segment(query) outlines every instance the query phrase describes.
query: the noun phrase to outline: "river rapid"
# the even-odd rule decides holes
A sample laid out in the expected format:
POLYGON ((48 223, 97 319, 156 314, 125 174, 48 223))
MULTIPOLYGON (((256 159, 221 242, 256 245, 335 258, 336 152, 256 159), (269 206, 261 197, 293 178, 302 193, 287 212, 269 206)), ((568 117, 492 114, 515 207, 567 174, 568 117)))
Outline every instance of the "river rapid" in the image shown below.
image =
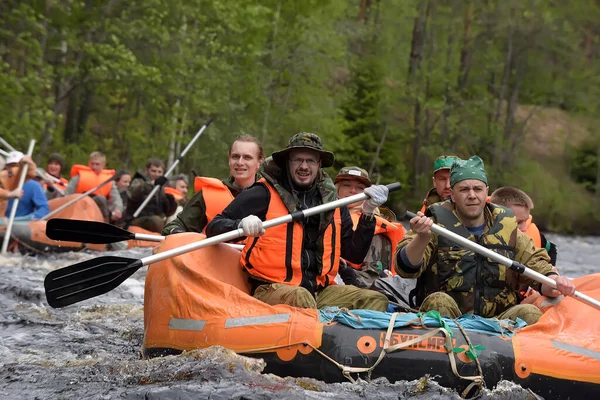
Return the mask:
MULTIPOLYGON (((328 384, 312 379, 283 378, 262 373, 263 361, 239 356, 228 350, 219 347, 189 352, 183 355, 145 360, 140 354, 143 338, 143 293, 146 268, 142 268, 117 288, 108 293, 62 309, 52 309, 45 300, 43 281, 49 271, 106 254, 94 252, 57 254, 38 256, 9 255, 0 257, 0 398, 11 399, 274 399, 459 399, 457 392, 440 387, 432 380, 389 382, 384 379, 369 382, 328 384)), ((563 274, 573 278, 598 271, 596 260, 600 250, 600 237, 579 237, 547 235, 558 247, 558 268, 563 274)), ((511 382, 502 382, 498 387, 484 392, 482 399, 532 399, 532 394, 511 382)), ((133 249, 109 254, 140 259, 151 254, 151 249, 133 249)))

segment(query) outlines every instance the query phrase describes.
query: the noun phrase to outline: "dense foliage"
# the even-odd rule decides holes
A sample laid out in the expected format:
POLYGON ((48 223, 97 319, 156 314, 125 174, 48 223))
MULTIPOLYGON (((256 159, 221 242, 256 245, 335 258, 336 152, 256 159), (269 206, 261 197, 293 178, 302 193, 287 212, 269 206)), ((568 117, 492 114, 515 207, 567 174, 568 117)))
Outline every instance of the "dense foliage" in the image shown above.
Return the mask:
MULTIPOLYGON (((481 155, 490 171, 492 188, 508 184, 528 189, 536 202, 536 217, 550 229, 567 231, 596 230, 600 217, 594 216, 594 191, 599 182, 598 153, 587 151, 583 160, 573 155, 577 150, 538 158, 530 156, 530 119, 542 108, 559 108, 574 116, 593 117, 600 107, 600 6, 597 0, 586 2, 531 0, 307 0, 290 2, 279 0, 6 0, 0 3, 0 135, 14 146, 25 150, 30 138, 37 139, 36 158, 42 163, 51 151, 61 151, 71 163, 85 163, 90 151, 105 151, 111 168, 140 169, 151 155, 172 162, 210 115, 215 120, 180 164, 179 172, 216 176, 227 175, 226 150, 234 137, 244 132, 260 137, 268 153, 283 146, 293 133, 308 130, 319 134, 338 159, 332 173, 342 165, 357 164, 369 170, 380 182, 401 181, 405 189, 394 197, 394 209, 415 208, 431 183, 431 163, 439 154, 481 155), (520 112, 523 104, 533 105, 527 113, 520 112), (577 207, 563 207, 576 201, 577 207)), ((592 139, 599 134, 594 123, 585 130, 592 139)))

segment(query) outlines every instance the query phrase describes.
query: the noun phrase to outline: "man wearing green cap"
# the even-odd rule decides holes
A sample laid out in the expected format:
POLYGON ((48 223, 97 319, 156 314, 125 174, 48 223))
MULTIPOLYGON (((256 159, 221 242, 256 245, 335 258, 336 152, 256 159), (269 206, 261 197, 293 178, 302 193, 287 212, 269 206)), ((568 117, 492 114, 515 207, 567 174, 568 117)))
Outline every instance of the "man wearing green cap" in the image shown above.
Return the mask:
POLYGON ((388 302, 385 296, 376 292, 351 286, 335 285, 334 279, 337 274, 340 256, 355 263, 361 263, 367 253, 375 228, 374 210, 387 200, 388 188, 381 185, 374 185, 364 190, 371 197, 362 204, 363 213, 355 230, 347 206, 283 225, 273 227, 265 231, 262 221, 320 205, 335 200, 337 196, 333 181, 322 168, 331 167, 334 161, 334 154, 324 149, 320 138, 316 134, 302 132, 293 136, 285 149, 272 153, 272 159, 264 161, 261 180, 241 193, 219 214, 206 227, 208 237, 242 228, 247 238, 240 262, 250 276, 253 296, 269 304, 285 304, 305 308, 321 308, 327 306, 338 306, 352 309, 363 308, 386 311, 388 302))
POLYGON ((453 156, 448 156, 444 155, 437 158, 434 162, 433 176, 432 179, 434 187, 430 189, 423 201, 423 205, 421 212, 425 212, 426 208, 435 203, 440 202, 446 199, 450 196, 450 168, 454 162, 460 160, 460 158, 453 156))
MULTIPOLYGON (((340 274, 346 284, 351 284, 361 287, 369 288, 377 278, 387 276, 386 271, 391 271, 393 255, 396 246, 405 234, 405 228, 399 223, 393 222, 385 218, 379 209, 374 209, 376 224, 375 233, 370 245, 367 255, 363 262, 357 264, 341 259, 340 274), (350 276, 351 282, 347 282, 346 276, 350 276), (352 270, 345 269, 352 268, 352 270)), ((340 199, 364 192, 366 188, 371 187, 372 183, 366 170, 355 166, 342 168, 335 178, 334 182, 340 199)), ((363 200, 348 206, 353 223, 356 228, 362 214, 362 208, 363 200)))
POLYGON ((465 313, 473 313, 481 316, 513 319, 520 318, 529 324, 536 323, 542 312, 532 304, 518 304, 518 289, 520 284, 526 284, 540 290, 546 296, 555 297, 561 294, 572 295, 576 289, 571 281, 558 275, 553 269, 546 250, 535 247, 532 239, 518 229, 516 219, 510 209, 486 202, 488 192, 487 177, 482 160, 476 155, 467 160, 454 162, 450 171, 451 199, 431 206, 427 209, 427 216, 420 212, 410 222, 411 229, 399 245, 396 254, 397 273, 404 277, 419 278, 417 298, 421 311, 438 310, 441 315, 456 318, 465 313), (491 260, 459 246, 450 240, 431 232, 430 228, 434 222, 448 230, 484 246, 504 256, 515 260, 537 272, 545 275, 556 281, 558 290, 554 290, 491 260))

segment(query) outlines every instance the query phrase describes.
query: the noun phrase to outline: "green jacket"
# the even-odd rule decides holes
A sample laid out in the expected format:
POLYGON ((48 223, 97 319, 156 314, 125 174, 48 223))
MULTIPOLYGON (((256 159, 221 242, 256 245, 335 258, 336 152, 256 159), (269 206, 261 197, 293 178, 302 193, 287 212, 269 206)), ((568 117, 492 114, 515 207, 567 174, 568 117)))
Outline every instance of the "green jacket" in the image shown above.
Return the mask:
MULTIPOLYGON (((188 232, 193 232, 202 233, 208 222, 206 214, 206 206, 202 191, 199 191, 185 204, 182 211, 178 214, 176 218, 165 226, 162 231, 163 236, 175 233, 188 232)), ((240 193, 240 189, 233 187, 234 178, 230 176, 222 181, 224 185, 228 188, 235 198, 240 193)))
MULTIPOLYGON (((540 284, 501 265, 457 245, 453 242, 434 233, 424 253, 423 261, 418 270, 410 270, 398 261, 401 249, 409 243, 417 235, 410 230, 397 247, 396 256, 396 270, 402 277, 419 278, 417 300, 419 305, 427 295, 439 291, 447 292, 457 303, 463 313, 473 313, 486 317, 496 316, 518 303, 518 289, 520 282, 539 289, 540 284)), ((547 252, 543 249, 537 249, 529 237, 517 229, 516 219, 509 209, 487 203, 484 210, 486 226, 482 235, 477 237, 469 233, 457 216, 450 200, 428 207, 428 212, 436 223, 461 236, 478 243, 506 257, 513 259, 542 274, 549 275, 552 271, 547 252)))

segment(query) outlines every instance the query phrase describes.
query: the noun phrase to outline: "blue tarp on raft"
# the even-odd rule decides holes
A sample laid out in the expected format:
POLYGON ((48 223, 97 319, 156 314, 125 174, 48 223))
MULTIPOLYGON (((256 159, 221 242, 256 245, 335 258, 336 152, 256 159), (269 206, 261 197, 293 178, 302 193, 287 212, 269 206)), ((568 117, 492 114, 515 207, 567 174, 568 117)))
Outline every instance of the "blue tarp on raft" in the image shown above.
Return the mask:
MULTIPOLYGON (((392 313, 369 310, 343 310, 336 307, 328 307, 319 311, 321 323, 337 322, 358 329, 377 329, 386 330, 390 323, 392 313)), ((511 320, 501 320, 486 318, 471 314, 466 314, 455 320, 465 329, 481 333, 502 336, 513 336, 516 329, 521 328, 527 325, 523 320, 519 319, 515 322, 511 320)), ((438 318, 431 313, 420 314, 423 322, 427 327, 436 328, 445 324, 450 328, 458 329, 457 325, 452 319, 444 317, 438 318)), ((413 313, 398 313, 395 322, 394 327, 399 328, 407 326, 420 326, 421 322, 417 314, 413 313)))

